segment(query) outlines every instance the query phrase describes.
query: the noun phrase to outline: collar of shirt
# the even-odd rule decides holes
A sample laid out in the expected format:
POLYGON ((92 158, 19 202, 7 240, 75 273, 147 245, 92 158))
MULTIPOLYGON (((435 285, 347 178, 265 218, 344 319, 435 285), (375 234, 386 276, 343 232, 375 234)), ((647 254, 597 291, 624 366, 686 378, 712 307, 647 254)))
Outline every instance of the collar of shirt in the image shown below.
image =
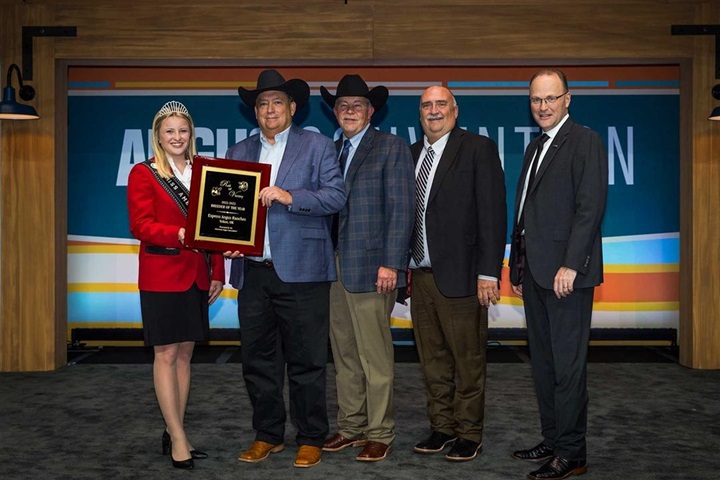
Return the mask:
POLYGON ((275 135, 275 143, 272 144, 260 133, 261 150, 258 162, 271 165, 270 181, 269 186, 275 186, 278 173, 288 140, 290 127, 285 130, 275 135))
POLYGON ((175 162, 168 158, 167 160, 170 165, 172 170, 175 177, 180 180, 183 185, 189 190, 191 181, 192 173, 192 165, 190 161, 186 159, 186 167, 183 173, 181 173, 175 162))
POLYGON ((346 137, 343 133, 342 138, 344 144, 344 140, 349 139, 351 143, 352 147, 350 156, 358 146, 367 131, 371 126, 369 122, 362 130, 355 135, 350 138, 346 137))
MULTIPOLYGON (((569 117, 569 114, 566 114, 564 118, 554 127, 546 132, 542 132, 549 136, 549 139, 544 143, 539 160, 536 166, 536 172, 537 172, 553 142, 555 137, 569 117)), ((530 171, 527 175, 529 176, 530 171)))
POLYGON ((428 138, 424 134, 423 140, 424 146, 420 156, 420 160, 422 160, 426 153, 429 146, 432 146, 433 150, 435 153, 434 159, 438 159, 441 157, 444 150, 448 142, 449 136, 452 130, 441 137, 437 141, 430 145, 428 138))
POLYGON ((270 142, 264 135, 261 130, 259 137, 262 147, 272 148, 279 143, 286 144, 292 124, 288 128, 281 132, 275 135, 274 140, 275 140, 275 144, 270 143, 270 142))
POLYGON ((349 139, 343 134, 342 137, 343 145, 345 140, 349 140, 351 144, 351 147, 349 151, 347 160, 345 166, 345 170, 342 175, 345 176, 348 170, 353 158, 355 153, 367 130, 371 127, 370 122, 361 131, 349 139))
POLYGON ((544 133, 546 134, 550 137, 549 141, 545 142, 548 147, 545 148, 548 148, 551 142, 557 134, 569 117, 569 114, 566 114, 563 119, 559 122, 559 124, 544 133))

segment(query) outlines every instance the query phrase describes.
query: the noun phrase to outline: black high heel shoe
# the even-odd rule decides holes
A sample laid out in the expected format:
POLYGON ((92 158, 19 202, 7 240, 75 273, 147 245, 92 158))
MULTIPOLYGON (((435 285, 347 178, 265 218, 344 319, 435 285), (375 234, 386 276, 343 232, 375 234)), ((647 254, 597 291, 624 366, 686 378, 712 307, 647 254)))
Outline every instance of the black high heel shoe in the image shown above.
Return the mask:
POLYGON ((167 430, 164 430, 163 433, 161 440, 162 440, 162 455, 170 455, 171 453, 171 438, 167 430))
POLYGON ((197 450, 191 450, 190 453, 192 458, 195 459, 204 459, 208 458, 208 454, 204 452, 197 450))
MULTIPOLYGON (((171 438, 167 430, 164 430, 162 437, 162 455, 171 455, 172 443, 171 438)), ((204 452, 197 450, 190 450, 191 459, 204 459, 208 458, 208 454, 204 452)))
POLYGON ((172 464, 174 468, 189 470, 194 468, 194 462, 192 458, 180 461, 176 461, 171 455, 172 464))

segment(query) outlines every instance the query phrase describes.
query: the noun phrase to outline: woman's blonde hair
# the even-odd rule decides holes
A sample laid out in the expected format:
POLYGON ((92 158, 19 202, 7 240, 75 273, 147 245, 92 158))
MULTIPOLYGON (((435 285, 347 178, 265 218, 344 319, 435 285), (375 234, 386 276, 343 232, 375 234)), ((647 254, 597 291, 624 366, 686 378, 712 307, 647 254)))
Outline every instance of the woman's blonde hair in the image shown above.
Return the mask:
POLYGON ((190 163, 197 153, 195 131, 194 125, 191 117, 187 109, 182 103, 175 101, 169 101, 156 114, 153 121, 151 143, 154 154, 156 168, 161 177, 165 178, 169 178, 173 176, 173 172, 165 152, 160 144, 160 128, 164 120, 172 116, 176 116, 185 119, 188 123, 190 130, 190 139, 188 147, 185 153, 186 158, 190 163))

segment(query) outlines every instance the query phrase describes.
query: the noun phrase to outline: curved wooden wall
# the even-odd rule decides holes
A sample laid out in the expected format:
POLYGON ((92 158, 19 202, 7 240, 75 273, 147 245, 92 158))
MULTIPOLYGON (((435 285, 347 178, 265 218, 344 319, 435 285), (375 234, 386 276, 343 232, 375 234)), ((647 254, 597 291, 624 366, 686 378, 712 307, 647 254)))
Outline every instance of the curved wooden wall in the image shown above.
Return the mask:
POLYGON ((714 37, 679 37, 669 35, 672 24, 720 24, 720 5, 714 0, 546 0, 542 2, 517 0, 372 0, 238 1, 234 0, 118 2, 103 0, 0 0, 0 55, 3 81, 9 63, 21 63, 21 26, 40 25, 77 26, 77 38, 36 38, 34 42, 34 77, 31 83, 39 93, 33 103, 43 118, 32 122, 2 122, 0 133, 0 371, 53 370, 65 364, 66 312, 66 119, 57 117, 64 101, 64 64, 121 61, 128 63, 164 62, 209 64, 250 62, 276 64, 322 62, 357 64, 448 63, 514 63, 526 65, 625 62, 679 63, 683 68, 681 103, 681 364, 695 368, 720 368, 720 131, 720 123, 705 120, 715 103, 711 96, 715 64, 714 37))

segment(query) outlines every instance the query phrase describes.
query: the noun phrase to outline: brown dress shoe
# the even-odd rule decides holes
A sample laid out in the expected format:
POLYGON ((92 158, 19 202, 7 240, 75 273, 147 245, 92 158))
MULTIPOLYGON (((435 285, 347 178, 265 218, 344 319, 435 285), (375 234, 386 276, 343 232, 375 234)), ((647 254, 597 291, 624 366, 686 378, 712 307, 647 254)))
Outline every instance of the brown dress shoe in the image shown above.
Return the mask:
POLYGON ((365 446, 361 452, 355 459, 359 461, 370 462, 375 462, 380 461, 386 458, 388 453, 392 452, 392 447, 383 443, 374 441, 367 441, 365 446))
POLYGON ((365 437, 360 436, 353 439, 346 438, 339 433, 337 433, 325 441, 322 448, 324 451, 333 452, 340 451, 346 448, 351 447, 358 447, 365 446, 367 441, 365 437))
POLYGON ((303 468, 308 468, 316 465, 320 463, 322 454, 322 448, 309 445, 300 445, 294 463, 294 467, 303 468))
POLYGON ((268 457, 270 453, 278 453, 285 449, 283 443, 276 445, 261 441, 254 441, 250 447, 238 456, 238 460, 241 461, 251 463, 256 463, 264 460, 268 457))

